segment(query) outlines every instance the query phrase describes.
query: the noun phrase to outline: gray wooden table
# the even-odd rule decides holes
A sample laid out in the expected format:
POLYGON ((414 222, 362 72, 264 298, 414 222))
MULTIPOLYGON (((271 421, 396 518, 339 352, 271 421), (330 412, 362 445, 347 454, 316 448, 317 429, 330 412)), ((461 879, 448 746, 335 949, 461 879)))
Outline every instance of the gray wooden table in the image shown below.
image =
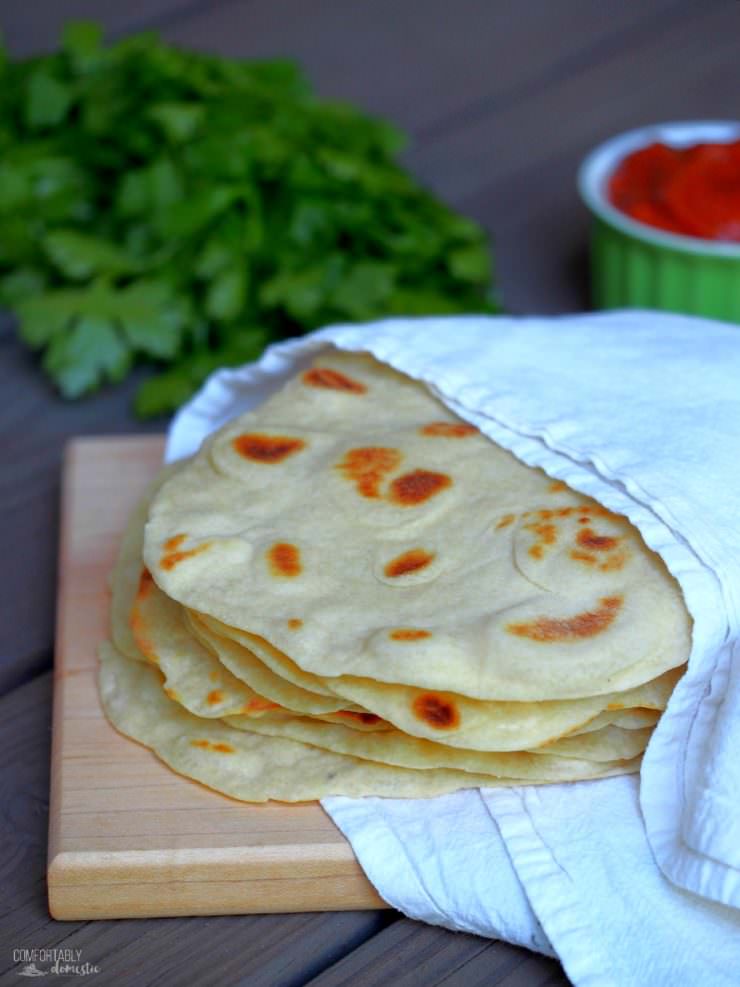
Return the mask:
MULTIPOLYGON (((557 313, 587 307, 586 218, 573 186, 578 162, 590 147, 613 133, 658 120, 737 117, 740 92, 740 3, 736 0, 453 0, 127 0, 1 0, 0 25, 10 51, 19 55, 53 47, 64 20, 88 16, 103 21, 111 36, 151 27, 178 44, 242 56, 288 55, 300 59, 322 95, 353 101, 400 124, 414 137, 407 165, 451 204, 482 222, 495 237, 499 284, 507 309, 522 313, 557 313)), ((165 421, 143 426, 130 413, 132 382, 78 404, 60 402, 15 337, 10 319, 0 319, 0 586, 0 915, 0 984, 19 984, 13 949, 64 947, 82 949, 82 959, 100 967, 94 983, 124 985, 264 985, 268 987, 363 985, 536 985, 568 983, 558 964, 508 945, 428 927, 388 912, 61 923, 50 920, 44 901, 52 654, 60 460, 65 440, 73 435, 163 430, 165 421)))

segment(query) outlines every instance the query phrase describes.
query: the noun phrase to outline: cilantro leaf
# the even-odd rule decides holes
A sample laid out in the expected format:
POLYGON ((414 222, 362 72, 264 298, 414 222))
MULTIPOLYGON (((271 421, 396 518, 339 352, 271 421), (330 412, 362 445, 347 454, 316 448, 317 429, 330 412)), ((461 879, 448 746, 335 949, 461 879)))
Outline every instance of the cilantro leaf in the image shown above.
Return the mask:
POLYGON ((247 287, 247 271, 242 267, 235 266, 218 272, 210 283, 206 296, 204 305, 205 313, 216 321, 226 321, 236 318, 243 308, 247 287))
POLYGON ((65 118, 72 102, 72 93, 68 85, 61 82, 46 69, 41 68, 29 76, 25 111, 27 126, 33 130, 59 125, 65 118))
POLYGON ((270 341, 270 333, 262 327, 244 327, 218 347, 201 351, 183 359, 166 372, 145 381, 139 386, 135 400, 135 410, 141 416, 147 418, 173 411, 191 396, 209 374, 221 367, 234 366, 255 360, 270 341))
POLYGON ((204 106, 198 103, 172 102, 167 103, 163 102, 150 107, 148 114, 152 119, 158 122, 167 137, 174 143, 181 143, 191 138, 204 120, 205 112, 204 106))
POLYGON ((69 398, 78 397, 95 389, 106 380, 121 381, 131 366, 130 352, 111 321, 82 318, 66 334, 56 334, 44 356, 44 367, 55 379, 63 395, 69 398))
POLYGON ((155 362, 160 370, 139 389, 135 408, 143 415, 166 413, 185 400, 213 369, 254 359, 270 341, 312 330, 328 322, 370 319, 390 315, 494 311, 491 253, 485 233, 473 221, 449 209, 402 168, 396 159, 405 139, 391 124, 371 118, 351 106, 317 100, 300 69, 288 60, 248 61, 180 50, 145 32, 106 46, 98 25, 83 21, 65 27, 58 52, 13 62, 0 50, 0 300, 16 312, 20 339, 42 353, 42 365, 65 396, 76 397, 123 376, 139 361, 155 362))
POLYGON ((85 280, 96 274, 115 274, 134 271, 137 267, 136 262, 116 245, 101 238, 72 230, 59 229, 46 234, 42 239, 42 246, 54 267, 71 280, 85 280))
MULTIPOLYGON (((57 290, 26 299, 16 304, 21 338, 34 348, 50 345, 67 331, 72 331, 79 322, 114 324, 119 328, 121 340, 131 351, 162 359, 173 358, 182 346, 184 333, 191 321, 191 312, 186 300, 175 294, 166 282, 142 279, 124 288, 114 288, 103 281, 94 282, 89 288, 57 290)), ((54 375, 56 364, 52 363, 47 369, 54 375)))
POLYGON ((89 21, 70 22, 64 30, 62 36, 62 47, 77 70, 83 73, 94 68, 100 63, 101 55, 102 28, 96 23, 89 21))

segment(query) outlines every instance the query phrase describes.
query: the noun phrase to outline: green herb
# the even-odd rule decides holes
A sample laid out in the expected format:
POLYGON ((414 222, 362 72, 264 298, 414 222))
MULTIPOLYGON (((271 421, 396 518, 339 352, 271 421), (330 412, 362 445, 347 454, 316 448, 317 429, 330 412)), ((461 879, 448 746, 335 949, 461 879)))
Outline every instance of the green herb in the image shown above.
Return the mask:
POLYGON ((42 365, 66 397, 77 397, 125 376, 137 360, 156 360, 162 371, 142 384, 135 405, 142 416, 164 413, 180 405, 215 367, 251 361, 272 341, 334 322, 364 320, 385 315, 491 311, 491 256, 481 228, 449 210, 401 168, 396 159, 403 142, 397 130, 348 106, 317 101, 296 66, 284 61, 240 61, 176 50, 147 33, 104 47, 97 26, 81 22, 66 29, 59 52, 14 63, 0 54, 0 300, 18 314, 20 338, 42 353, 42 365))

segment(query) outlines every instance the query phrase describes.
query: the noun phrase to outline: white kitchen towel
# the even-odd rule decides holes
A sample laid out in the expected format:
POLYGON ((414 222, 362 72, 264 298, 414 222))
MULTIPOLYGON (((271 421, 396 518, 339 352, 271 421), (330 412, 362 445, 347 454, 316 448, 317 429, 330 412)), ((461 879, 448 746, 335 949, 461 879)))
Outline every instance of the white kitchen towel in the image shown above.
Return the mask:
POLYGON ((740 759, 736 756, 740 719, 740 414, 740 329, 719 323, 649 311, 541 319, 468 317, 391 320, 360 326, 338 326, 271 348, 256 365, 216 374, 174 420, 168 444, 168 459, 191 453, 207 433, 238 412, 257 404, 326 345, 367 352, 427 384, 447 405, 520 458, 629 517, 679 581, 694 622, 691 660, 651 741, 642 769, 639 803, 635 779, 487 791, 418 802, 330 799, 323 803, 352 842, 359 859, 384 898, 415 918, 505 938, 548 952, 548 940, 576 984, 740 984, 740 759), (490 844, 486 841, 480 805, 490 814, 490 844))
POLYGON ((366 873, 388 903, 412 918, 460 931, 498 938, 551 956, 556 954, 529 902, 502 837, 480 791, 469 790, 425 800, 371 798, 357 799, 337 797, 323 800, 323 805, 350 842, 366 873))

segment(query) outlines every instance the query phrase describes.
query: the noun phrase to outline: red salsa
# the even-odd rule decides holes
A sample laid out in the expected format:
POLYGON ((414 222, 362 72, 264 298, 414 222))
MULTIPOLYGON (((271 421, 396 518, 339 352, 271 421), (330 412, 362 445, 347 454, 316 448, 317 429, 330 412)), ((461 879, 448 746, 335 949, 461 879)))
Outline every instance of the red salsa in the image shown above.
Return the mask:
POLYGON ((640 222, 671 232, 715 241, 740 242, 740 140, 728 143, 701 143, 685 148, 674 148, 662 143, 654 143, 627 156, 618 166, 608 181, 608 195, 610 202, 622 212, 640 222))

